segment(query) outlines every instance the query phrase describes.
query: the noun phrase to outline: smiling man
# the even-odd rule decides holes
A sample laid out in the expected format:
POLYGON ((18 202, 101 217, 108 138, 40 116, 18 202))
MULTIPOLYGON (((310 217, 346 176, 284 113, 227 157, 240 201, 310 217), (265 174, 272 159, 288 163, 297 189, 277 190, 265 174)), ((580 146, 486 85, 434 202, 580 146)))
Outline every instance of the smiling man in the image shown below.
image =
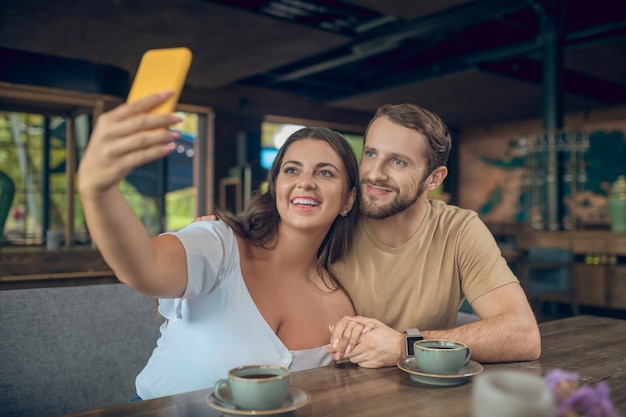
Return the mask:
POLYGON ((412 104, 381 106, 366 130, 363 155, 360 167, 361 215, 349 253, 333 265, 333 271, 352 299, 358 316, 344 318, 332 327, 330 350, 336 360, 346 359, 365 367, 392 366, 407 355, 416 337, 456 340, 471 345, 473 359, 482 362, 533 360, 538 358, 541 350, 540 337, 536 320, 518 280, 509 268, 489 230, 474 212, 427 198, 427 192, 436 189, 448 175, 446 165, 451 146, 451 139, 447 127, 436 114, 412 104), (466 298, 481 320, 456 327, 456 318, 459 307, 466 298))

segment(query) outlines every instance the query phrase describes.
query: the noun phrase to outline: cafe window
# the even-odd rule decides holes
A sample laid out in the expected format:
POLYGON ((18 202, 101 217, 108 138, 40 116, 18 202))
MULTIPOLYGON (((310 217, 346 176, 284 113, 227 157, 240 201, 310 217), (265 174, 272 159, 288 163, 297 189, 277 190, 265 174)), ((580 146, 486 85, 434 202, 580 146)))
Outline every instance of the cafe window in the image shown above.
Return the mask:
MULTIPOLYGON (((0 211, 8 211, 4 226, 3 245, 34 245, 41 244, 45 236, 44 231, 58 229, 62 231, 68 220, 67 184, 66 169, 67 154, 66 139, 67 122, 63 117, 32 113, 9 112, 3 111, 0 115, 0 170, 4 175, 0 204, 5 205, 0 211), (14 190, 12 197, 6 194, 10 187, 14 190), (7 185, 11 181, 12 186, 7 185)), ((73 218, 77 240, 85 239, 85 228, 80 205, 76 205, 73 218)), ((76 137, 87 134, 82 127, 88 123, 85 114, 75 117, 76 137)))
MULTIPOLYGON (((264 169, 269 170, 277 154, 278 150, 290 135, 301 128, 305 127, 305 124, 284 123, 269 121, 265 121, 262 123, 260 163, 264 169)), ((339 131, 347 140, 355 153, 358 161, 361 159, 363 147, 363 135, 343 131, 330 127, 335 130, 339 131)), ((319 124, 321 127, 325 124, 319 124)))
MULTIPOLYGON (((65 246, 91 244, 85 222, 80 201, 75 188, 76 169, 87 145, 98 103, 95 99, 92 106, 81 104, 77 106, 68 105, 63 112, 57 111, 58 105, 51 105, 51 112, 46 112, 45 95, 37 105, 25 106, 20 101, 20 109, 0 109, 0 214, 1 248, 46 245, 46 240, 53 230, 64 241, 70 236, 65 246), (24 106, 43 110, 35 112, 21 111, 24 106), (1 224, 4 211, 7 219, 1 224)), ((211 113, 208 108, 181 105, 178 113, 184 120, 173 128, 181 133, 176 150, 166 158, 138 168, 119 184, 119 188, 127 201, 151 235, 180 228, 190 223, 200 213, 205 213, 213 204, 212 186, 213 182, 212 163, 213 155, 211 113)))
POLYGON ((198 194, 195 179, 195 162, 199 150, 201 137, 200 128, 205 125, 206 114, 180 111, 175 113, 184 120, 170 129, 180 132, 180 137, 176 142, 176 149, 164 159, 155 161, 137 168, 130 173, 122 184, 122 192, 137 216, 141 219, 149 234, 154 235, 164 231, 171 231, 180 229, 192 222, 194 218, 198 216, 198 194))

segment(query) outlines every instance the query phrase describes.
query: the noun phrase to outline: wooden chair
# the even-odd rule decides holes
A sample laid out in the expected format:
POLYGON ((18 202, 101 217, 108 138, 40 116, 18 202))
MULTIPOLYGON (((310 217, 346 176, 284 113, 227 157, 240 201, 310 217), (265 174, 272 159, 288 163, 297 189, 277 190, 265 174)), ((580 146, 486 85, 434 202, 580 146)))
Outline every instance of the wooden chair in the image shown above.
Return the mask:
POLYGON ((543 303, 550 302, 568 304, 573 315, 579 315, 579 308, 573 270, 574 263, 572 249, 555 247, 537 247, 529 248, 525 261, 520 262, 521 281, 533 309, 538 318, 542 316, 543 303))

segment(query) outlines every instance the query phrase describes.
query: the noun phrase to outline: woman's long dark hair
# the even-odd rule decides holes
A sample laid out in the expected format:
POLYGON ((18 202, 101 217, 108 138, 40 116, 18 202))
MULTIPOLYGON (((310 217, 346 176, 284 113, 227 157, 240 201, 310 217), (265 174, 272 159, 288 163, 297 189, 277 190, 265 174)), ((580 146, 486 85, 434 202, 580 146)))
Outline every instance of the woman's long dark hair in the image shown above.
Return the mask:
MULTIPOLYGON (((345 254, 352 241, 353 230, 359 210, 358 165, 355 155, 347 140, 339 133, 327 128, 319 127, 310 127, 300 129, 291 135, 280 149, 267 176, 268 187, 266 191, 257 190, 252 196, 244 212, 239 215, 232 215, 216 211, 217 217, 229 225, 239 236, 249 240, 252 244, 271 250, 276 244, 275 238, 280 221, 276 200, 276 182, 285 153, 292 144, 300 140, 309 139, 324 141, 332 147, 340 158, 345 167, 348 186, 347 190, 355 189, 357 193, 356 199, 352 209, 345 217, 338 215, 331 226, 318 251, 318 258, 317 267, 319 276, 324 278, 323 269, 327 270, 331 274, 329 266, 345 254)), ((338 288, 338 284, 332 275, 333 281, 332 285, 324 281, 329 288, 338 288)))

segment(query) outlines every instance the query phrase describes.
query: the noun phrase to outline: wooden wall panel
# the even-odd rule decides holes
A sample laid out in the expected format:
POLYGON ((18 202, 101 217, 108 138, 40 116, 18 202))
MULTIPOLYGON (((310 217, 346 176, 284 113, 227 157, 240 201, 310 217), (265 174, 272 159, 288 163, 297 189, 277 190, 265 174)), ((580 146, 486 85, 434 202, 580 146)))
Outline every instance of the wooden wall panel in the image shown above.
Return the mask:
POLYGON ((607 291, 606 284, 606 270, 604 266, 594 265, 576 264, 574 267, 574 274, 576 282, 578 301, 580 305, 584 305, 598 307, 606 307, 606 295, 607 291))
POLYGON ((626 266, 611 266, 606 268, 607 270, 607 303, 610 308, 621 309, 626 310, 626 266))

